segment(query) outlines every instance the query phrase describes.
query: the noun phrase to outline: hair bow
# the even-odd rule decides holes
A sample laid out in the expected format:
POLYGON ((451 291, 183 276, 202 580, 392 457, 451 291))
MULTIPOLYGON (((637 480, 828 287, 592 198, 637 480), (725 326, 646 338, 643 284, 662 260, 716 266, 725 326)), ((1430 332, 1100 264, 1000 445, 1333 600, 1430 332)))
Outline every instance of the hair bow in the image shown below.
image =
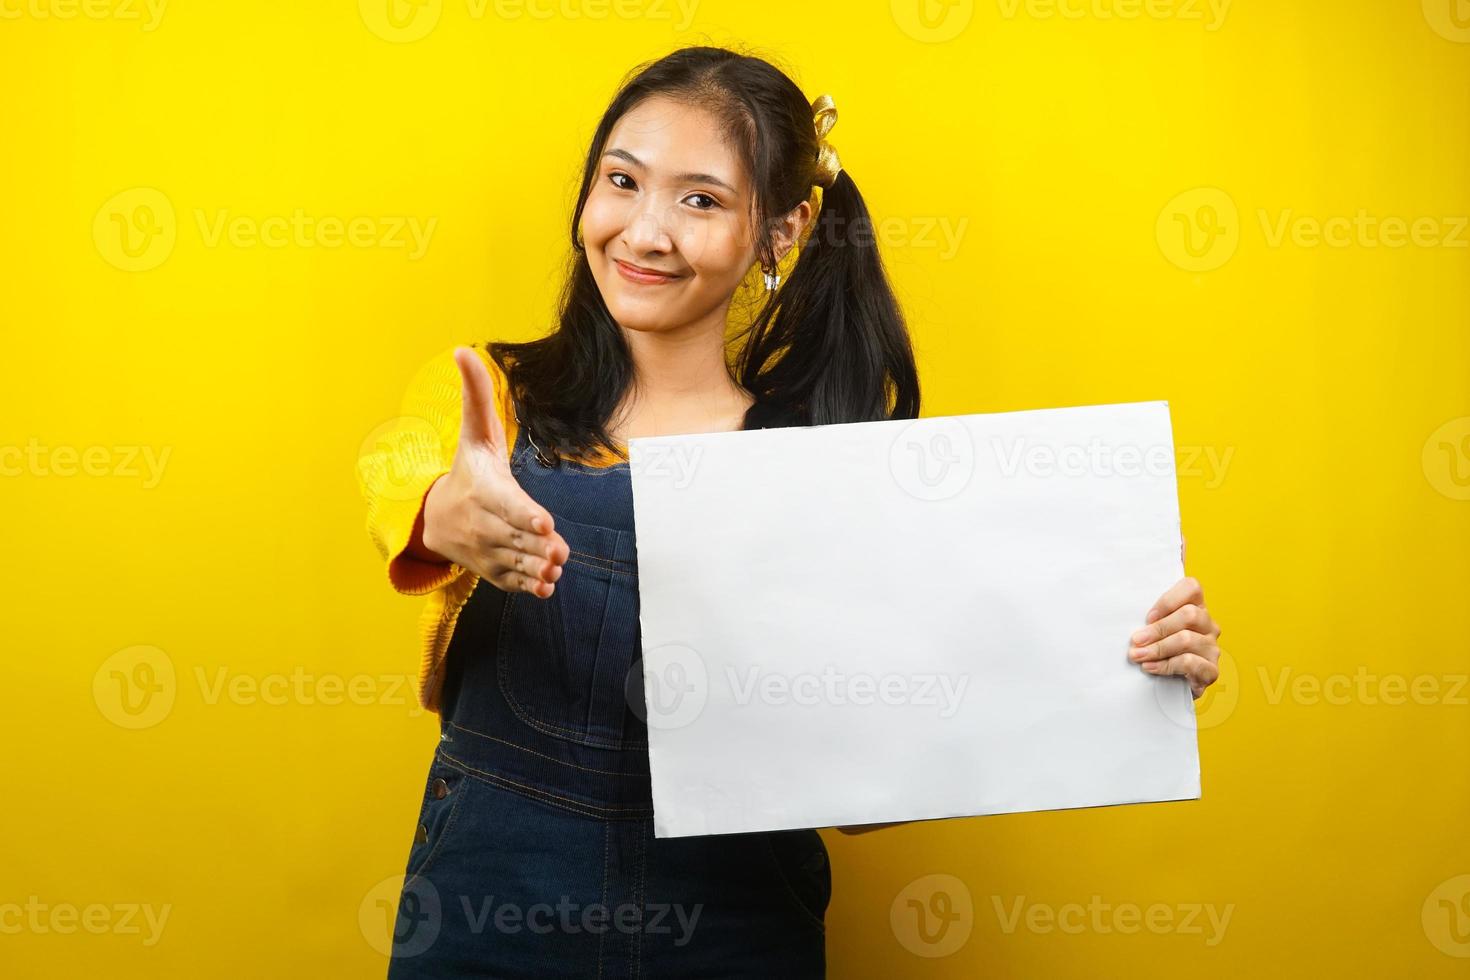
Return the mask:
POLYGON ((815 181, 817 185, 826 188, 832 186, 841 167, 836 150, 825 138, 837 122, 837 112, 834 101, 830 95, 822 95, 812 103, 815 132, 818 145, 815 181))

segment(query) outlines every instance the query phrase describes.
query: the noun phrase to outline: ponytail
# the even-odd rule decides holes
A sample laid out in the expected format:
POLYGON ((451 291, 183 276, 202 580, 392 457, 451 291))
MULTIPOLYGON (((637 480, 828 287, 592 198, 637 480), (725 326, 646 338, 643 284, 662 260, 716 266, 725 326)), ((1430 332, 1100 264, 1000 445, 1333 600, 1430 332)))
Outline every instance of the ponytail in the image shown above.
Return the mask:
POLYGON ((872 220, 859 190, 845 169, 838 171, 832 185, 823 190, 819 211, 799 249, 794 269, 756 318, 738 364, 742 384, 760 399, 785 408, 810 425, 918 417, 920 396, 916 366, 905 322, 889 283, 876 242, 872 220))

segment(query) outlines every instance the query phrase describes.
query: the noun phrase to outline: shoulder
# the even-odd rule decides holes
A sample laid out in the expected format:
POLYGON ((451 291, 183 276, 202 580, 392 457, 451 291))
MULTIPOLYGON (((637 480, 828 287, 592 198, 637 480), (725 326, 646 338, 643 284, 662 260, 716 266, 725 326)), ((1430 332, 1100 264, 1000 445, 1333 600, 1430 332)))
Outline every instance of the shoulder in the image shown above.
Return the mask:
POLYGON ((452 393, 457 403, 461 392, 461 377, 454 353, 460 346, 471 349, 486 367, 494 384, 498 401, 508 401, 508 380, 506 374, 491 355, 484 340, 469 343, 460 343, 443 348, 421 364, 412 377, 409 386, 430 393, 437 391, 441 394, 452 393))

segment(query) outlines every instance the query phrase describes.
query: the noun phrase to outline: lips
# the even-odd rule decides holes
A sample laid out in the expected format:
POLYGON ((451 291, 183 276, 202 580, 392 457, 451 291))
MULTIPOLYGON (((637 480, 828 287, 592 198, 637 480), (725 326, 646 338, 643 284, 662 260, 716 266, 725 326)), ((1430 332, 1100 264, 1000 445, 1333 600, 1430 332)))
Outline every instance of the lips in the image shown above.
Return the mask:
POLYGON ((617 260, 613 260, 621 276, 630 281, 646 284, 654 284, 672 282, 679 278, 679 275, 644 268, 617 260))

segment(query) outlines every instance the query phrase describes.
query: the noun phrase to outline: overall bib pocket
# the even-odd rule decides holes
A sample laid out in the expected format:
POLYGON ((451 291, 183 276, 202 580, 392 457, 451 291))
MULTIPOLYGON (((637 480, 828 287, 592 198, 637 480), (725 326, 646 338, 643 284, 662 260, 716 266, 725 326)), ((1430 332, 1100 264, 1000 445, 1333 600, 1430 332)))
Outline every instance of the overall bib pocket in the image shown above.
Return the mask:
POLYGON ((625 695, 626 680, 641 656, 636 571, 630 531, 573 522, 553 513, 556 529, 568 544, 570 554, 553 594, 544 600, 520 591, 506 595, 497 643, 498 674, 503 697, 520 720, 543 733, 587 746, 614 749, 646 749, 646 729, 632 710, 625 695))

